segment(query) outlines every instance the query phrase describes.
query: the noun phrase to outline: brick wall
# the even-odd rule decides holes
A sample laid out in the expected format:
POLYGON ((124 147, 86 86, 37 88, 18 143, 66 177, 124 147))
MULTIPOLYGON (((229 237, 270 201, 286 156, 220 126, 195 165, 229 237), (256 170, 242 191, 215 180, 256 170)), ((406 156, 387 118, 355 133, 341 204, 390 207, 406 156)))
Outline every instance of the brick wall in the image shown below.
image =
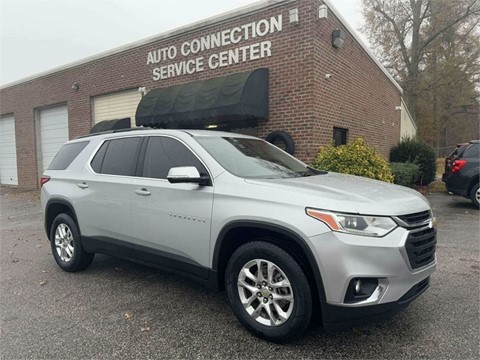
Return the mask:
MULTIPOLYGON (((316 119, 313 131, 317 137, 316 144, 328 144, 332 141, 333 127, 349 128, 349 140, 360 136, 364 137, 369 145, 375 146, 378 152, 387 158, 391 147, 400 140, 400 128, 401 112, 394 109, 401 104, 401 94, 382 71, 348 32, 346 28, 329 11, 329 17, 315 22, 315 33, 313 37, 314 44, 315 74, 314 106, 316 119), (331 44, 331 35, 334 29, 341 29, 346 31, 346 40, 343 49, 336 49, 331 44), (331 79, 325 78, 326 73, 333 75, 331 79)), ((316 150, 313 145, 312 151, 316 150)))
POLYGON ((0 90, 0 114, 14 113, 15 119, 19 187, 31 188, 37 186, 37 168, 35 134, 35 109, 66 102, 68 106, 70 138, 87 133, 92 125, 91 101, 93 96, 144 86, 150 89, 266 67, 270 68, 270 120, 259 125, 257 132, 262 137, 274 130, 282 130, 291 133, 296 143, 296 156, 307 162, 312 161, 319 146, 330 144, 334 126, 349 128, 349 137, 365 136, 368 143, 377 147, 380 152, 386 156, 391 146, 398 141, 400 134, 400 112, 395 112, 395 106, 400 104, 400 93, 349 34, 344 49, 336 50, 331 45, 331 32, 340 25, 330 12, 328 19, 317 20, 318 0, 298 0, 265 9, 175 37, 154 42, 144 45, 0 90), (180 59, 187 60, 201 55, 207 58, 211 54, 264 40, 272 41, 272 56, 213 70, 206 68, 203 72, 157 81, 153 81, 151 71, 154 66, 146 66, 147 52, 174 44, 179 48, 182 42, 272 16, 283 15, 283 30, 259 39, 243 40, 240 44, 215 49, 180 59), (299 25, 289 24, 289 11, 298 7, 300 20, 299 25), (80 85, 78 92, 70 88, 75 81, 80 85), (325 80, 325 73, 334 74, 331 80, 325 80))

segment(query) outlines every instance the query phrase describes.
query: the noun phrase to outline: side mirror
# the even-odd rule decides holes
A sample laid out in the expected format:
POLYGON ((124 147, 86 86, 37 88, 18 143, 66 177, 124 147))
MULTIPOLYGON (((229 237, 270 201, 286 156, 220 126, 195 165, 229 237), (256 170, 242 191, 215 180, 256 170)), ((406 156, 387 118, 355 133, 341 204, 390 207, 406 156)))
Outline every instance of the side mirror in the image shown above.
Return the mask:
POLYGON ((176 183, 195 183, 204 186, 210 184, 210 178, 205 175, 200 175, 196 167, 192 166, 187 166, 183 167, 175 167, 170 169, 167 176, 167 180, 171 183, 175 184, 176 183))

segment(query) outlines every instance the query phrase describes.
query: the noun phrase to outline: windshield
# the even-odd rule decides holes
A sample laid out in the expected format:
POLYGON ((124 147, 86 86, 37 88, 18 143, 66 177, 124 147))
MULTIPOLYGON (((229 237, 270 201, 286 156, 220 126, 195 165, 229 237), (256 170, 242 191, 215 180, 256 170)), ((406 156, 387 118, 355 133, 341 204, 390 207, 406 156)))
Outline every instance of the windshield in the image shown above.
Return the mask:
POLYGON ((282 151, 273 145, 262 140, 245 138, 197 137, 196 139, 215 159, 219 163, 228 171, 237 176, 247 178, 286 178, 312 175, 315 173, 303 163, 282 151))

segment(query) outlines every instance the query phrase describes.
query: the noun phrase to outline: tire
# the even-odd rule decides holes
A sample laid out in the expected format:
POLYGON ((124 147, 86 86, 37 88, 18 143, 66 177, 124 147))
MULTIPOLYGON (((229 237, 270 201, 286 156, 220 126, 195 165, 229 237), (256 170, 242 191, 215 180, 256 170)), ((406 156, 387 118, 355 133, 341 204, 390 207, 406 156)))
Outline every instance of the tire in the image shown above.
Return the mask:
POLYGON ((232 309, 238 320, 245 328, 258 337, 277 343, 286 343, 300 337, 309 325, 312 314, 312 301, 311 290, 306 277, 298 263, 282 249, 270 243, 262 241, 254 241, 241 246, 232 255, 227 265, 226 272, 226 288, 232 309), (258 285, 262 280, 258 275, 258 266, 259 262, 263 270, 262 274, 267 275, 266 267, 273 269, 271 279, 262 279, 269 281, 262 284, 259 290, 258 285), (278 286, 286 284, 285 277, 290 286, 278 286), (242 301, 251 304, 244 306, 242 301), (283 312, 282 317, 277 309, 283 312), (246 267, 250 271, 247 276, 246 267), (249 276, 255 277, 256 282, 249 276))
POLYGON ((70 215, 61 212, 54 220, 50 232, 50 239, 52 254, 59 267, 68 272, 74 272, 82 270, 89 266, 93 260, 95 254, 86 252, 83 250, 79 231, 77 225, 70 215))
POLYGON ((479 189, 479 183, 477 183, 477 184, 473 186, 470 192, 470 198, 473 204, 478 208, 480 208, 479 203, 480 194, 479 189))
POLYGON ((271 133, 265 138, 266 141, 276 145, 275 143, 279 141, 284 142, 285 146, 285 151, 291 155, 294 155, 295 151, 295 145, 294 141, 292 137, 289 133, 281 131, 275 131, 271 133))

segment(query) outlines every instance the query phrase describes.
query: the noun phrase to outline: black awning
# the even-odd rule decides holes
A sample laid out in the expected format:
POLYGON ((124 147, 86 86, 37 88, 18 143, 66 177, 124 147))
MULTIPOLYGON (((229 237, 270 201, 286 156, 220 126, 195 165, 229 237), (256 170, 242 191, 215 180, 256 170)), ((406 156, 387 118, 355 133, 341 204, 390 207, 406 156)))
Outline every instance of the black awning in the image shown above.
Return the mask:
POLYGON ((131 119, 129 118, 121 118, 123 119, 118 119, 101 121, 93 126, 90 131, 91 134, 96 133, 113 130, 126 129, 131 127, 131 119))
POLYGON ((226 125, 237 127, 249 126, 261 119, 268 119, 268 69, 261 68, 250 72, 240 73, 168 87, 155 89, 146 94, 139 103, 136 113, 136 125, 160 128, 201 128, 209 124, 226 125))

